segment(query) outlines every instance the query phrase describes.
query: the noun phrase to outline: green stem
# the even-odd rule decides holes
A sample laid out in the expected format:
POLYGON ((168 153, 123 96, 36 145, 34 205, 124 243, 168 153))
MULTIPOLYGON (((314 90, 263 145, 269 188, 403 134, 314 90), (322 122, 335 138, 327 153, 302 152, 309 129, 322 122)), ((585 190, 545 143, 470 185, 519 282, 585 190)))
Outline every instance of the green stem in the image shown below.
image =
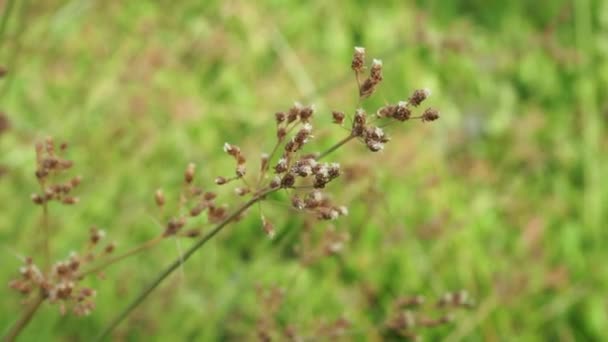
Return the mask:
POLYGON ((10 0, 6 3, 6 7, 4 8, 4 12, 1 19, 0 20, 0 46, 2 45, 4 38, 5 31, 7 26, 8 20, 11 14, 15 2, 14 0, 10 0))
POLYGON ((52 263, 51 257, 50 236, 49 212, 48 205, 48 201, 45 200, 43 204, 43 210, 42 225, 43 235, 44 255, 45 269, 50 272, 50 267, 52 263))
POLYGON ((3 337, 3 341, 7 342, 11 342, 16 340, 16 339, 24 328, 28 325, 34 315, 40 306, 44 299, 43 295, 39 294, 34 301, 22 315, 16 323, 12 327, 7 334, 3 337))
POLYGON ((324 152, 319 155, 316 159, 319 160, 325 157, 333 152, 354 138, 355 138, 355 136, 351 134, 334 145, 324 152))

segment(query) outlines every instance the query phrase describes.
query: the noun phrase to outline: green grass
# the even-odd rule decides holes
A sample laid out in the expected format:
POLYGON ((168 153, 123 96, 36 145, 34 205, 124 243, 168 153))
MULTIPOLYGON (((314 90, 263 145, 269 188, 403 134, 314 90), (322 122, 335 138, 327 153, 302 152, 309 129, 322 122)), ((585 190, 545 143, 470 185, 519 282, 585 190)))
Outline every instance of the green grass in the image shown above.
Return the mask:
MULTIPOLYGON (((328 127, 333 108, 352 112, 356 104, 355 84, 349 68, 353 45, 363 45, 371 55, 384 59, 386 73, 378 95, 364 103, 367 109, 406 98, 414 88, 429 87, 434 91, 429 103, 442 110, 442 119, 431 125, 409 124, 390 131, 393 139, 383 154, 368 155, 362 146, 349 145, 334 157, 342 163, 368 171, 353 183, 342 179, 330 187, 337 201, 350 205, 350 216, 335 222, 336 229, 350 232, 351 239, 340 258, 329 258, 303 268, 292 250, 300 243, 304 218, 285 214, 285 204, 273 199, 262 207, 278 228, 278 238, 271 241, 262 233, 256 208, 246 220, 222 232, 164 284, 115 333, 124 340, 202 340, 251 338, 261 311, 255 285, 286 287, 285 304, 278 314, 282 323, 295 325, 305 335, 314 333, 317 324, 344 316, 353 322, 352 339, 373 339, 394 297, 421 293, 435 298, 447 290, 467 289, 477 301, 476 309, 458 315, 455 323, 423 336, 453 340, 606 340, 608 275, 607 250, 608 189, 602 178, 608 172, 605 94, 608 90, 607 3, 599 1, 556 1, 540 5, 522 1, 432 1, 421 7, 396 1, 381 5, 370 2, 282 1, 245 2, 202 1, 168 1, 5 1, 2 14, 13 3, 0 44, 0 63, 10 71, 0 83, 0 108, 8 114, 13 128, 0 137, 0 164, 9 171, 0 177, 0 284, 8 284, 21 264, 16 255, 35 254, 40 211, 28 199, 36 189, 33 143, 49 134, 72 145, 69 156, 84 179, 77 208, 52 206, 53 252, 58 258, 81 246, 92 224, 105 228, 124 250, 159 233, 153 197, 155 189, 163 186, 169 198, 177 196, 184 168, 190 160, 198 163, 198 175, 210 189, 215 176, 226 174, 233 164, 221 151, 225 140, 240 145, 251 158, 273 147, 274 111, 287 109, 295 100, 315 102, 319 111, 315 127, 328 127), (366 290, 378 294, 375 306, 365 302, 366 290)), ((88 280, 98 291, 97 308, 89 318, 60 317, 56 306, 44 306, 23 334, 23 340, 85 340, 98 332, 179 252, 173 241, 107 270, 107 280, 88 280)), ((0 330, 16 319, 21 299, 3 285, 0 297, 0 330)), ((336 126, 319 135, 314 143, 327 147, 345 134, 336 126)), ((328 225, 316 224, 314 234, 321 235, 328 225)))

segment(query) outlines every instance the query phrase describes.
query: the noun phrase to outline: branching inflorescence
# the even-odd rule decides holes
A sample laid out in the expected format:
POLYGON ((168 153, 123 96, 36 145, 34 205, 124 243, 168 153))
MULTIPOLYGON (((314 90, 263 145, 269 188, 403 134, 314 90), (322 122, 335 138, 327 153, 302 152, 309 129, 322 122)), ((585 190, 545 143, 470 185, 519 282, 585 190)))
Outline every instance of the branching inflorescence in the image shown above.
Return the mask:
MULTIPOLYGON (((68 205, 77 203, 79 199, 70 194, 82 180, 77 176, 64 182, 56 182, 63 173, 72 167, 73 162, 57 157, 53 141, 49 139, 36 147, 38 167, 36 173, 40 186, 40 193, 33 195, 32 200, 43 207, 43 229, 47 267, 42 269, 35 265, 32 258, 25 259, 20 278, 11 283, 11 287, 26 295, 35 293, 36 299, 10 332, 8 338, 15 337, 27 323, 42 301, 60 302, 63 313, 68 303, 75 314, 88 314, 94 306, 92 300, 96 291, 78 285, 87 275, 100 273, 105 267, 149 248, 169 238, 179 237, 196 238, 196 242, 159 275, 130 305, 114 319, 100 337, 105 336, 133 310, 144 298, 198 249, 227 225, 240 219, 252 205, 261 202, 271 193, 281 190, 289 192, 291 205, 297 210, 308 213, 321 220, 334 220, 349 213, 346 206, 334 203, 324 189, 343 174, 339 163, 321 161, 351 140, 359 140, 370 151, 379 153, 390 140, 383 128, 394 123, 418 119, 427 123, 440 118, 437 110, 428 108, 417 116, 412 115, 431 93, 427 89, 415 90, 407 100, 383 106, 370 114, 362 107, 355 109, 352 118, 343 111, 332 111, 331 116, 335 124, 344 126, 349 118, 349 134, 324 152, 312 153, 304 151, 313 138, 313 119, 317 113, 315 106, 296 103, 288 110, 275 113, 276 142, 272 152, 261 154, 258 174, 251 176, 247 167, 247 158, 238 146, 228 143, 223 146, 224 152, 235 160, 234 173, 230 176, 217 176, 215 184, 221 186, 238 183, 234 190, 236 197, 245 199, 243 203, 232 207, 216 204, 217 194, 194 185, 196 169, 195 164, 188 164, 176 211, 168 212, 164 191, 159 189, 153 194, 165 228, 160 234, 138 246, 121 254, 114 255, 114 244, 99 247, 103 232, 92 228, 89 241, 82 252, 73 252, 66 260, 49 265, 52 256, 49 245, 48 204, 54 201, 68 205), (204 219, 194 219, 204 215, 204 219)), ((358 84, 359 104, 376 92, 382 81, 383 62, 375 58, 366 74, 364 47, 356 47, 351 65, 358 84)), ((261 213, 261 228, 271 237, 276 229, 268 217, 261 213)))

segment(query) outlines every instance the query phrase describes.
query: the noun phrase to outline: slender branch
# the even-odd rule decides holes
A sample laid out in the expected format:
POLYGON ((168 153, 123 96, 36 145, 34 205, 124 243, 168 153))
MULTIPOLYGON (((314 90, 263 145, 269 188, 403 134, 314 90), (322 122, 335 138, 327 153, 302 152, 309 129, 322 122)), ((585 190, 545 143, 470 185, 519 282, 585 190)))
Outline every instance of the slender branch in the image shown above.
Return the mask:
POLYGON ((356 137, 352 134, 338 142, 327 150, 319 155, 316 159, 319 160, 325 157, 341 147, 342 146, 347 143, 354 138, 356 137))
POLYGON ((222 221, 211 231, 205 235, 193 245, 181 256, 175 260, 163 271, 118 315, 110 323, 98 336, 95 340, 100 341, 106 338, 114 328, 120 324, 129 314, 133 310, 142 303, 145 298, 157 287, 158 287, 163 280, 184 263, 201 247, 212 238, 237 217, 254 204, 262 199, 267 195, 278 189, 268 189, 254 197, 242 205, 222 221))
POLYGON ((40 293, 35 300, 27 309, 11 328, 8 333, 4 336, 2 340, 6 342, 10 342, 15 341, 18 336, 21 332, 29 323, 32 318, 40 306, 44 299, 42 293, 40 293))
POLYGON ((106 260, 102 263, 82 272, 77 278, 81 278, 93 273, 95 273, 115 263, 135 254, 145 250, 153 247, 163 239, 162 236, 160 236, 153 239, 147 241, 140 245, 135 247, 128 251, 122 254, 116 255, 106 260))
POLYGON ((0 20, 0 46, 2 45, 4 38, 5 31, 7 27, 8 20, 11 14, 15 1, 13 0, 9 0, 6 4, 4 10, 4 12, 0 20))
MULTIPOLYGON (((43 204, 42 223, 42 227, 43 247, 45 267, 50 273, 50 266, 52 262, 51 258, 50 235, 49 211, 48 206, 48 201, 45 200, 43 204)), ((44 192, 44 187, 42 187, 42 188, 44 192)))

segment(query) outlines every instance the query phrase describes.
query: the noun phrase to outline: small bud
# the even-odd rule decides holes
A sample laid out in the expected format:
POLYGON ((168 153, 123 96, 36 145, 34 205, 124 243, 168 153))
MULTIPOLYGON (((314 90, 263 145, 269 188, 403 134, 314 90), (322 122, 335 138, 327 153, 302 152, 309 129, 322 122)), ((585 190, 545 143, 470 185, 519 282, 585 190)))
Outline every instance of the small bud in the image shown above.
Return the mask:
POLYGON ((284 172, 287 171, 288 166, 287 164, 287 160, 284 158, 280 158, 274 168, 276 173, 280 173, 279 174, 284 172))
POLYGON ((409 119, 411 115, 411 111, 410 110, 407 106, 408 102, 400 101, 397 106, 394 115, 393 113, 393 117, 397 120, 401 121, 405 121, 409 119))
POLYGON ((309 106, 306 106, 301 108, 299 115, 300 119, 302 122, 307 123, 310 119, 314 113, 315 110, 315 106, 313 105, 309 106))
POLYGON ((220 176, 215 179, 215 183, 218 185, 223 185, 227 183, 229 181, 224 177, 220 176))
POLYGON ((100 230, 95 227, 91 227, 90 230, 90 240, 91 244, 96 245, 99 241, 105 237, 105 232, 104 230, 100 230))
POLYGON ((171 219, 167 224, 167 226, 165 232, 163 233, 163 237, 167 237, 176 234, 186 223, 186 219, 183 217, 181 217, 177 219, 175 218, 171 219))
POLYGON ((332 111, 333 123, 341 125, 344 121, 345 115, 343 112, 336 111, 332 111))
POLYGON ((439 112, 436 110, 432 108, 427 108, 422 115, 421 119, 422 119, 423 122, 428 122, 436 120, 439 118, 439 112))
POLYGON ((162 189, 157 189, 155 193, 155 201, 157 206, 159 207, 163 207, 165 203, 165 197, 163 192, 162 189))
POLYGON ((294 195, 291 200, 292 206, 297 209, 300 210, 304 209, 305 207, 305 203, 299 196, 295 195, 294 195))
POLYGON ((82 177, 80 176, 76 176, 70 180, 70 185, 74 188, 80 185, 82 180, 82 177))
POLYGON ((271 238, 273 238, 275 234, 275 232, 274 225, 269 221, 268 221, 264 215, 261 215, 262 222, 262 226, 265 233, 271 238))
POLYGON ((190 216, 195 217, 197 217, 203 211, 207 208, 207 204, 204 202, 202 202, 198 204, 190 210, 190 216))
POLYGON ((238 178, 242 178, 246 173, 246 169, 245 165, 239 164, 241 165, 237 165, 235 172, 238 178))
POLYGON ((208 201, 210 201, 216 198, 217 196, 217 194, 213 192, 206 192, 203 196, 204 199, 208 201))
POLYGON ((70 197, 65 197, 62 199, 62 203, 68 205, 73 205, 78 203, 79 202, 79 198, 78 197, 74 197, 68 196, 70 197))
POLYGON ((420 105, 424 100, 430 96, 430 90, 428 89, 417 89, 419 90, 415 90, 408 100, 408 101, 412 106, 416 107, 420 105))
POLYGON ((266 153, 262 153, 260 160, 260 170, 263 171, 267 169, 269 160, 269 155, 266 153))
POLYGON ((239 196, 243 196, 249 193, 251 191, 247 188, 244 188, 238 187, 234 189, 236 195, 239 196))
POLYGON ((279 141, 282 141, 285 137, 287 133, 286 129, 283 127, 281 127, 277 129, 277 137, 279 141))
POLYGON ((276 114, 275 112, 275 117, 277 124, 279 124, 285 121, 287 116, 285 112, 277 112, 276 114))
POLYGON ((372 63, 372 64, 370 72, 370 77, 374 82, 378 83, 383 80, 382 73, 382 69, 383 65, 382 61, 378 59, 374 59, 372 63))
POLYGON ((110 254, 115 250, 116 244, 113 242, 105 246, 104 251, 105 253, 110 254))
POLYGON ((354 50, 353 58, 351 64, 351 69, 358 73, 362 71, 364 67, 365 61, 365 48, 361 47, 355 47, 354 50))
POLYGON ((281 183, 281 180, 279 176, 275 176, 271 181, 269 185, 271 187, 269 188, 275 189, 279 187, 281 183))
POLYGON ((290 188, 294 186, 295 182, 295 178, 293 174, 289 173, 286 173, 281 180, 281 187, 286 188, 290 188))
POLYGON ((44 203, 45 201, 45 199, 41 196, 38 194, 32 194, 31 197, 32 202, 35 204, 40 205, 44 203))
POLYGON ((196 167, 194 163, 189 163, 184 174, 184 180, 186 184, 191 184, 194 178, 195 172, 195 167, 196 167))
POLYGON ((240 153, 240 149, 238 146, 232 145, 226 142, 224 145, 224 151, 230 155, 237 157, 240 153))

